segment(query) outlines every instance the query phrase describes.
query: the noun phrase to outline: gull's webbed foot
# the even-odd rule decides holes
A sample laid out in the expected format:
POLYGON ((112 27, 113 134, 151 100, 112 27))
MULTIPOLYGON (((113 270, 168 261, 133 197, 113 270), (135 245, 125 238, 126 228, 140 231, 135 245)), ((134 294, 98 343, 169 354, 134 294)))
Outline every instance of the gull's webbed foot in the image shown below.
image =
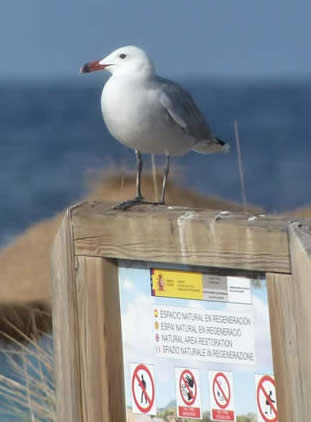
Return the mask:
POLYGON ((160 205, 160 203, 148 201, 144 200, 143 197, 135 197, 135 198, 130 200, 124 201, 120 203, 113 206, 113 209, 122 210, 124 211, 137 205, 160 205))

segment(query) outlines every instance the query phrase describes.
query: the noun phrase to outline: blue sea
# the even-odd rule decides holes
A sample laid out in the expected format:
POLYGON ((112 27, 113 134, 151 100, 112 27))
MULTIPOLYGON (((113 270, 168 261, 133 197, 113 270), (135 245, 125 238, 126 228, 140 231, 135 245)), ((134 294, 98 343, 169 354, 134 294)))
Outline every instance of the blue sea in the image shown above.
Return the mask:
MULTIPOLYGON (((86 188, 85 181, 88 175, 96 170, 127 165, 130 169, 136 166, 133 152, 112 139, 108 133, 100 113, 100 98, 101 84, 98 79, 82 78, 70 81, 0 81, 0 195, 1 199, 0 218, 2 223, 0 229, 0 244, 5 244, 32 223, 55 213, 81 197, 86 188)), ((283 80, 190 80, 178 80, 190 91, 208 119, 216 135, 231 144, 231 150, 228 154, 202 155, 191 153, 181 158, 173 159, 176 166, 184 168, 183 184, 205 194, 211 194, 235 201, 241 201, 240 183, 233 127, 234 120, 238 120, 248 202, 262 206, 270 212, 283 211, 311 204, 310 164, 311 156, 311 81, 283 80)))

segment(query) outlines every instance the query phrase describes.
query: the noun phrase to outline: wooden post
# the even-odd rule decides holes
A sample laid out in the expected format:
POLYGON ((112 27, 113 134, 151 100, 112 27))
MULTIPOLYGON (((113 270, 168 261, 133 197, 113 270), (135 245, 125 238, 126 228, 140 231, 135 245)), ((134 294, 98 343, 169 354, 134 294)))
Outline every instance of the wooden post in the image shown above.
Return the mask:
POLYGON ((78 333, 77 297, 75 279, 75 262, 73 241, 71 219, 71 212, 69 209, 66 213, 56 237, 52 255, 53 304, 52 306, 54 349, 56 373, 56 386, 57 422, 83 422, 81 403, 81 393, 80 383, 81 377, 79 344, 77 343, 78 333))
POLYGON ((125 421, 125 409, 121 330, 121 326, 119 302, 118 269, 115 261, 102 258, 79 256, 77 260, 77 309, 79 316, 78 324, 79 328, 78 340, 81 353, 81 379, 82 401, 84 421, 92 422, 105 421, 125 421))
POLYGON ((53 324, 56 367, 57 417, 59 422, 90 422, 107 421, 116 422, 125 421, 125 407, 123 373, 121 329, 118 286, 117 265, 113 260, 83 256, 75 257, 73 243, 71 210, 68 210, 57 235, 52 254, 53 304, 53 324))
POLYGON ((73 237, 76 255, 104 257, 215 267, 247 270, 251 271, 289 273, 290 265, 287 226, 286 220, 272 217, 260 218, 250 221, 244 214, 232 213, 218 218, 218 211, 198 210, 192 210, 183 208, 142 206, 131 209, 125 212, 117 212, 105 203, 83 203, 72 210, 73 237))
POLYGON ((300 415, 301 403, 301 384, 298 375, 299 372, 298 349, 296 327, 296 318, 293 300, 293 279, 291 275, 285 274, 278 274, 268 273, 267 278, 268 284, 270 321, 273 357, 275 375, 277 387, 277 401, 278 405, 279 421, 284 422, 291 422, 297 420, 295 416, 300 415))
POLYGON ((311 390, 311 237, 310 222, 295 222, 290 224, 289 230, 290 238, 291 261, 293 277, 293 284, 291 300, 294 311, 293 317, 296 325, 296 355, 292 355, 293 360, 298 360, 296 374, 293 374, 293 381, 296 387, 295 395, 291 399, 296 402, 297 411, 293 420, 305 421, 310 420, 311 410, 310 392, 311 390))
POLYGON ((243 214, 231 213, 220 215, 215 211, 147 206, 136 207, 125 212, 112 210, 110 203, 81 203, 68 210, 57 235, 52 255, 54 341, 55 345, 57 389, 57 422, 126 422, 121 326, 117 259, 122 259, 209 268, 229 275, 232 271, 267 274, 274 368, 277 390, 279 422, 308 422, 311 411, 309 396, 311 385, 311 312, 310 297, 311 245, 309 227, 294 223, 289 226, 285 218, 267 217, 249 218, 243 214))

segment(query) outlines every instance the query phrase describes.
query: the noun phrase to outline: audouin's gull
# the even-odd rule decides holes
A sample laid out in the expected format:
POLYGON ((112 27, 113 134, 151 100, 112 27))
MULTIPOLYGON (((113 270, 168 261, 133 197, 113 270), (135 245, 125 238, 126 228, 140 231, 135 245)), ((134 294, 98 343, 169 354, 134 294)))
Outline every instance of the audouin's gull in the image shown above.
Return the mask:
POLYGON ((122 203, 116 207, 125 209, 137 204, 145 203, 141 191, 141 180, 142 162, 141 153, 162 154, 166 155, 166 160, 160 204, 164 204, 166 184, 169 171, 169 155, 182 155, 192 150, 205 154, 228 150, 230 146, 214 136, 207 122, 195 103, 190 94, 177 84, 156 75, 153 63, 144 50, 135 46, 125 46, 114 51, 104 59, 87 63, 82 67, 81 72, 86 73, 99 70, 106 70, 112 74, 102 90, 101 105, 104 120, 110 132, 118 141, 135 150, 137 162, 136 198, 122 203))

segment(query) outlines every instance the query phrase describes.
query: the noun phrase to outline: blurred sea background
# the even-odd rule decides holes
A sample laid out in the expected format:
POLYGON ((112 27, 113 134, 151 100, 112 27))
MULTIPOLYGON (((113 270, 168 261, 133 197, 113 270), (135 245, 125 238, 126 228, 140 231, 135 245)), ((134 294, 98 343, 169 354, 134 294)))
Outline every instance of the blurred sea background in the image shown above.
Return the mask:
MULTIPOLYGON (((0 196, 1 200, 0 215, 0 244, 4 244, 35 221, 50 216, 81 197, 87 186, 87 181, 100 169, 135 169, 135 160, 133 152, 115 141, 109 134, 101 117, 100 104, 101 88, 105 80, 81 77, 81 79, 63 80, 0 82, 0 131, 1 135, 0 152, 0 196)), ((190 91, 208 119, 217 136, 231 143, 231 151, 227 154, 202 155, 195 153, 173 159, 173 166, 180 169, 181 183, 205 194, 210 194, 241 202, 241 193, 233 126, 234 120, 238 120, 248 202, 261 206, 270 212, 279 212, 306 205, 311 202, 310 157, 311 127, 310 123, 311 105, 311 80, 265 80, 237 78, 232 80, 224 79, 179 79, 178 81, 190 91)), ((146 156, 144 162, 150 169, 150 158, 146 156)), ((158 158, 157 163, 160 170, 162 163, 158 158)))

